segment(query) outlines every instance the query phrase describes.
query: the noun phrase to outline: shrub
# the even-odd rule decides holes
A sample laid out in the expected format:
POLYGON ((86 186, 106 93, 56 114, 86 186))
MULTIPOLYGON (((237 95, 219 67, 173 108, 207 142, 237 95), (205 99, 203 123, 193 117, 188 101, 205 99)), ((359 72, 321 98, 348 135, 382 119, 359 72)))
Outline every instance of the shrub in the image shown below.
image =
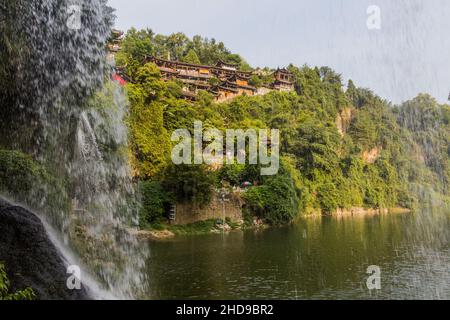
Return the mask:
POLYGON ((252 188, 246 192, 243 196, 251 213, 263 219, 270 224, 281 224, 289 222, 299 213, 299 202, 298 191, 292 178, 288 171, 281 167, 278 175, 272 177, 268 177, 263 185, 252 188))
POLYGON ((31 288, 27 288, 23 290, 12 293, 9 292, 9 288, 10 284, 7 276, 6 273, 4 264, 0 263, 0 300, 31 300, 35 299, 35 295, 33 290, 31 288))
POLYGON ((212 198, 212 192, 216 180, 214 172, 208 171, 206 165, 175 165, 171 164, 166 170, 164 176, 164 188, 177 196, 177 201, 182 202, 192 202, 201 206, 209 204, 212 198))
POLYGON ((37 164, 30 156, 18 151, 0 150, 0 190, 3 190, 13 194, 22 194, 30 191, 34 184, 40 180, 46 180, 48 177, 44 169, 37 164))
POLYGON ((142 199, 140 211, 140 223, 142 228, 150 224, 158 224, 163 217, 167 206, 171 201, 169 194, 166 192, 164 190, 160 183, 155 181, 145 181, 140 183, 139 188, 141 195, 142 199))
POLYGON ((336 187, 333 183, 327 183, 318 187, 318 197, 320 205, 324 213, 330 213, 334 211, 338 208, 338 191, 336 187))
POLYGON ((245 177, 243 173, 245 173, 245 165, 242 165, 237 164, 233 165, 227 165, 223 166, 219 173, 219 179, 222 180, 229 182, 232 186, 238 186, 243 182, 244 182, 245 177))

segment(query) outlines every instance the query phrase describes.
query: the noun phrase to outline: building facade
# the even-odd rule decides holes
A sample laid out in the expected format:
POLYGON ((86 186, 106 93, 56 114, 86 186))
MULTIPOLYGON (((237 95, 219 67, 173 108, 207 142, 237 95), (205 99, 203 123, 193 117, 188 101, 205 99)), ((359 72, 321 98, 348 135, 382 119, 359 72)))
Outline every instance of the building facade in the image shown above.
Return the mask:
POLYGON ((192 64, 178 61, 174 61, 153 57, 146 57, 144 63, 152 62, 158 67, 164 80, 178 80, 183 83, 183 94, 190 99, 194 98, 199 90, 204 90, 209 92, 214 95, 216 101, 221 102, 228 100, 241 95, 255 95, 257 90, 256 88, 248 84, 250 78, 252 73, 238 70, 236 65, 231 64, 220 61, 214 66, 192 64))
POLYGON ((294 78, 293 74, 286 69, 279 69, 279 68, 275 71, 274 76, 275 80, 273 84, 272 85, 274 90, 285 92, 290 92, 294 90, 294 78))
MULTIPOLYGON (((150 62, 155 64, 160 71, 162 79, 166 81, 176 80, 182 83, 182 96, 187 100, 195 101, 200 90, 206 91, 212 94, 217 102, 224 102, 239 96, 245 95, 250 96, 265 94, 271 91, 294 91, 293 76, 287 69, 278 69, 273 73, 274 83, 260 88, 257 88, 249 84, 250 78, 254 75, 258 75, 257 72, 248 72, 240 70, 238 65, 221 61, 212 66, 206 65, 194 64, 151 56, 144 56, 142 63, 145 64, 150 62)), ((113 57, 117 52, 121 50, 121 43, 124 37, 123 31, 114 30, 108 44, 109 54, 113 57)), ((132 80, 126 75, 125 68, 116 67, 115 77, 120 78, 121 82, 129 82, 132 80)))

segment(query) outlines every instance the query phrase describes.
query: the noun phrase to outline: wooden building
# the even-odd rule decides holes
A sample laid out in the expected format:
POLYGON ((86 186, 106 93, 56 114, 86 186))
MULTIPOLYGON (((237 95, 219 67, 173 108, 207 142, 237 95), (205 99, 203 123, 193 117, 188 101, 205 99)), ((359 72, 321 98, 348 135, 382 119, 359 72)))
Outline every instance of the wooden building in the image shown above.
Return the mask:
POLYGON ((144 60, 144 63, 152 62, 159 68, 163 80, 167 81, 172 80, 177 80, 183 83, 183 97, 189 100, 194 100, 199 90, 204 90, 209 92, 214 95, 216 101, 221 102, 229 100, 238 96, 245 95, 251 96, 266 93, 274 90, 278 91, 289 92, 294 90, 294 77, 292 73, 285 69, 277 69, 273 74, 274 82, 264 90, 257 89, 248 83, 253 73, 238 70, 238 65, 227 63, 220 61, 214 66, 200 65, 147 56, 144 60))
POLYGON ((274 72, 274 76, 275 80, 273 84, 273 89, 278 91, 289 92, 294 90, 294 78, 293 74, 286 69, 279 69, 279 68, 274 72))
POLYGON ((116 53, 121 50, 121 44, 124 38, 124 34, 122 31, 113 29, 112 32, 107 44, 107 45, 109 52, 114 53, 112 54, 116 53))
POLYGON ((236 64, 227 63, 220 60, 219 60, 216 65, 216 68, 221 69, 232 71, 236 72, 238 69, 238 65, 236 64))
MULTIPOLYGON (((272 73, 274 80, 272 84, 266 84, 258 89, 250 85, 249 81, 253 74, 262 77, 270 76, 271 72, 268 68, 262 69, 257 69, 253 72, 248 72, 240 70, 237 64, 230 63, 219 60, 216 64, 212 66, 175 61, 169 59, 164 59, 151 56, 143 56, 143 64, 150 62, 154 63, 159 69, 163 80, 166 81, 175 80, 179 81, 183 84, 182 93, 183 97, 188 100, 195 100, 199 90, 204 90, 209 92, 214 95, 215 99, 220 102, 228 100, 238 96, 245 95, 249 96, 266 94, 272 91, 276 91, 289 92, 294 90, 294 75, 285 68, 276 70, 272 73)), ((121 50, 121 44, 124 37, 124 33, 118 30, 113 30, 110 38, 108 42, 108 56, 112 61, 116 53, 121 50)), ((121 83, 132 82, 125 72, 125 67, 117 67, 115 76, 118 76, 121 83)))
POLYGON ((249 85, 248 82, 251 76, 251 72, 245 72, 237 70, 237 65, 229 64, 219 61, 215 66, 211 66, 192 64, 178 61, 174 61, 153 57, 146 57, 144 63, 152 62, 158 67, 164 80, 180 80, 183 84, 183 96, 189 100, 194 100, 198 90, 204 90, 212 93, 219 102, 228 100, 240 95, 254 95, 256 92, 256 88, 249 85), (218 80, 216 85, 212 85, 212 79, 218 80))

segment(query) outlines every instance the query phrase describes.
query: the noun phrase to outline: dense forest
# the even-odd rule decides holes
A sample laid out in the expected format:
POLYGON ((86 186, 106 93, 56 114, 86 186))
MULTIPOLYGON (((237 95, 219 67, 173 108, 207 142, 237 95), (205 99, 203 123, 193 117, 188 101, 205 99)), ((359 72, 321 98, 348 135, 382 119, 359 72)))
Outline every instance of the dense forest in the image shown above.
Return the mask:
MULTIPOLYGON (((209 203, 214 195, 214 190, 239 186, 248 181, 255 185, 243 193, 246 217, 256 216, 270 224, 280 224, 288 222, 303 214, 318 213, 331 213, 340 208, 416 208, 420 206, 434 206, 449 205, 450 189, 450 106, 440 104, 428 94, 422 94, 400 105, 393 105, 367 89, 358 87, 351 81, 344 84, 341 75, 327 67, 317 67, 288 65, 287 69, 295 75, 295 92, 273 92, 259 96, 241 96, 224 103, 217 103, 209 93, 200 91, 195 102, 182 99, 182 84, 176 81, 163 81, 156 65, 142 62, 142 57, 149 54, 193 63, 214 64, 220 60, 238 65, 241 70, 250 71, 255 70, 239 55, 228 50, 223 43, 197 36, 191 39, 181 33, 166 36, 156 34, 151 31, 130 29, 121 44, 122 49, 116 56, 116 65, 124 68, 131 81, 125 87, 129 108, 126 120, 129 131, 129 157, 141 199, 141 225, 145 227, 161 223, 170 204, 186 202, 203 206, 209 203), (170 138, 173 131, 182 128, 192 129, 195 120, 202 121, 204 129, 213 127, 222 130, 231 129, 264 128, 279 129, 281 140, 280 170, 276 176, 261 176, 258 165, 227 165, 218 170, 212 170, 206 165, 173 165, 170 156, 173 145, 170 138)), ((67 194, 63 192, 66 181, 50 174, 54 170, 27 149, 18 149, 4 138, 0 150, 0 188, 4 194, 11 194, 18 199, 35 199, 36 207, 40 208, 40 195, 48 192, 53 204, 60 203, 55 212, 70 205, 67 194)), ((116 86, 106 72, 104 88, 93 94, 84 108, 109 113, 116 86)), ((257 87, 272 81, 270 68, 265 67, 252 75, 251 84, 257 87)), ((122 147, 110 145, 100 132, 97 143, 105 155, 112 149, 122 152, 122 147)), ((8 74, 8 65, 3 64, 3 74, 8 74)), ((2 98, 7 102, 8 96, 2 98)))
MULTIPOLYGON (((155 34, 150 30, 132 30, 127 33, 116 59, 118 66, 125 66, 126 73, 133 81, 126 86, 130 106, 128 121, 130 132, 130 152, 135 175, 139 178, 143 197, 142 224, 155 224, 161 220, 168 203, 181 202, 194 202, 200 205, 209 203, 214 188, 238 186, 249 180, 255 185, 244 194, 247 214, 257 216, 271 224, 287 223, 298 215, 314 212, 331 213, 340 208, 362 207, 371 208, 414 208, 424 205, 447 205, 450 194, 450 105, 441 105, 429 95, 423 94, 400 105, 393 105, 367 89, 357 87, 351 80, 345 86, 340 75, 327 67, 289 66, 288 70, 295 75, 295 93, 274 92, 261 96, 242 96, 225 103, 215 103, 212 96, 206 92, 200 92, 196 102, 188 102, 181 98, 182 85, 176 81, 163 82, 158 68, 152 63, 142 64, 143 55, 156 55, 193 63, 213 64, 219 60, 238 64, 242 70, 253 70, 243 58, 229 51, 221 42, 196 36, 191 39, 181 33, 166 36, 155 34), (172 165, 170 159, 171 143, 170 136, 173 131, 180 128, 192 129, 194 120, 203 121, 205 127, 213 127, 221 130, 240 128, 266 128, 279 129, 281 134, 281 169, 276 176, 262 177, 256 165, 227 165, 218 170, 211 170, 205 165, 172 165)), ((262 76, 252 76, 252 84, 259 85, 268 80, 262 76)))
MULTIPOLYGON (((141 63, 144 55, 156 55, 193 63, 212 64, 220 60, 236 64, 243 70, 250 71, 254 70, 240 55, 233 53, 221 42, 196 36, 191 39, 181 33, 166 36, 155 34, 150 30, 130 29, 121 44, 122 49, 116 56, 117 66, 122 66, 131 80, 125 88, 128 99, 129 156, 135 179, 138 183, 141 196, 141 223, 143 227, 160 224, 170 204, 188 202, 203 206, 210 202, 216 190, 224 187, 231 188, 249 180, 254 185, 244 193, 246 215, 259 217, 269 224, 279 224, 291 221, 299 215, 314 213, 331 213, 340 208, 362 207, 370 208, 416 207, 449 205, 450 189, 450 106, 440 104, 429 95, 423 94, 400 105, 393 105, 367 89, 358 87, 351 81, 344 85, 341 75, 326 67, 295 66, 290 64, 287 69, 295 75, 295 92, 273 92, 260 96, 242 96, 224 103, 216 103, 210 93, 200 91, 195 102, 186 101, 181 94, 182 84, 176 81, 163 81, 157 65, 141 63), (173 131, 182 128, 192 130, 195 119, 202 121, 205 129, 212 127, 222 130, 231 129, 264 128, 279 129, 281 138, 280 170, 276 176, 261 176, 258 165, 227 165, 218 170, 213 170, 205 165, 173 165, 170 156, 173 145, 170 138, 173 131)), ((69 206, 66 194, 57 192, 66 181, 50 175, 51 170, 28 150, 19 150, 3 139, 0 154, 0 189, 6 194, 13 194, 18 199, 40 199, 40 194, 49 192, 53 203, 61 203, 58 208, 69 206)), ((86 107, 102 112, 115 103, 111 100, 116 85, 107 79, 105 85, 86 102, 86 107)), ((252 76, 251 83, 256 86, 270 82, 270 67, 252 76)), ((106 155, 110 148, 122 150, 99 139, 99 146, 106 155)), ((2 67, 7 75, 7 64, 2 67)))
MULTIPOLYGON (((400 104, 394 104, 326 66, 287 65, 280 69, 256 65, 215 39, 176 33, 169 35, 131 28, 125 35, 113 29, 115 18, 107 0, 80 0, 74 5, 52 0, 3 0, 0 10, 0 300, 65 299, 140 299, 314 298, 441 298, 446 296, 448 227, 447 214, 450 207, 450 107, 424 92, 400 104), (263 164, 237 163, 222 165, 200 164, 174 164, 171 157, 174 149, 173 132, 183 128, 194 134, 195 123, 201 121, 204 132, 213 128, 223 132, 230 129, 276 129, 280 134, 280 153, 274 152, 280 165, 276 175, 262 175, 263 164), (361 275, 366 273, 366 264, 383 266, 383 287, 389 289, 374 295, 370 286, 367 297, 361 275), (175 235, 222 234, 174 241, 160 241, 175 235), (346 212, 362 214, 349 219, 333 218, 346 212), (225 237, 225 231, 248 228, 250 232, 237 232, 225 237), (418 214, 383 215, 390 210, 418 214), (285 226, 293 222, 292 227, 261 230, 268 226, 285 226), (301 218, 318 215, 320 219, 301 218)), ((277 139, 270 139, 270 153, 277 139)))

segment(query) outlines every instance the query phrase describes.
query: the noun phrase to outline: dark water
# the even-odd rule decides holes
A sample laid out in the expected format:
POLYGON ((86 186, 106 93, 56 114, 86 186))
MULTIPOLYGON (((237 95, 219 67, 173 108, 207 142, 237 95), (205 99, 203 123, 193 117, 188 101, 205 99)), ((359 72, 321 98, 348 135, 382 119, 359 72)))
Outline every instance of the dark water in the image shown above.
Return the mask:
POLYGON ((151 252, 147 265, 150 282, 148 298, 155 299, 362 299, 450 299, 450 219, 447 213, 422 212, 414 214, 401 214, 352 218, 306 218, 291 226, 255 231, 236 232, 226 235, 213 235, 178 238, 167 242, 153 242, 149 244, 151 252), (372 264, 381 268, 381 290, 371 290, 367 288, 367 268, 372 264))

